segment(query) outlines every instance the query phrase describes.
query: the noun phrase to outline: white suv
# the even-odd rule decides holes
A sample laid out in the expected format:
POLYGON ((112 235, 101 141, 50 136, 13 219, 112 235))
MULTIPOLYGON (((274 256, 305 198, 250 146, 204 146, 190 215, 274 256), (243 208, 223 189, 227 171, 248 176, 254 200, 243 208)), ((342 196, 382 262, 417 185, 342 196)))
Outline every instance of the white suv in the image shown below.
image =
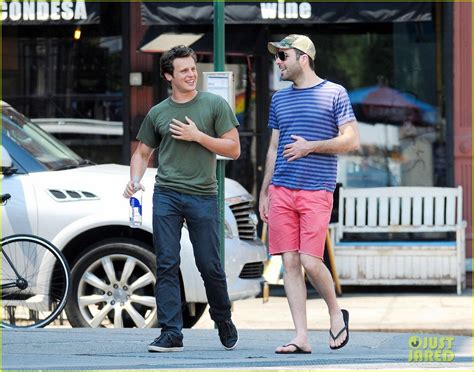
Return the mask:
MULTIPOLYGON (((155 275, 155 257, 152 242, 152 193, 156 169, 148 169, 143 180, 146 190, 143 196, 143 226, 137 229, 129 228, 128 201, 122 198, 123 188, 129 178, 129 167, 115 164, 96 165, 81 158, 6 103, 1 102, 2 120, 2 154, 6 154, 2 160, 2 192, 12 194, 12 200, 2 208, 2 236, 19 233, 36 234, 50 241, 63 251, 72 269, 73 291, 66 307, 67 318, 72 326, 95 327, 152 327, 157 325, 154 293, 155 275)), ((254 297, 260 293, 264 261, 268 258, 266 247, 256 236, 256 216, 253 210, 253 197, 235 181, 225 179, 225 268, 231 300, 254 297)), ((207 301, 202 279, 196 267, 188 231, 183 227, 181 242, 181 260, 182 308, 185 327, 192 327, 204 312, 207 301)))

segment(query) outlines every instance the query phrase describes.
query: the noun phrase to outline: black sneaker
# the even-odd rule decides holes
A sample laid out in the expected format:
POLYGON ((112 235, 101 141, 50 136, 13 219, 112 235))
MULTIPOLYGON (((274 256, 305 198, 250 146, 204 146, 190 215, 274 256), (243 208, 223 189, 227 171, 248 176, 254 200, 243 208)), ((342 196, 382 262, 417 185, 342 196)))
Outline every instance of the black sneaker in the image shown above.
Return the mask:
POLYGON ((148 347, 148 351, 153 352, 176 352, 183 351, 183 343, 181 339, 168 333, 163 333, 151 343, 148 347))
POLYGON ((231 319, 226 321, 220 322, 217 323, 219 337, 221 342, 226 350, 233 350, 237 345, 239 339, 237 330, 231 319))

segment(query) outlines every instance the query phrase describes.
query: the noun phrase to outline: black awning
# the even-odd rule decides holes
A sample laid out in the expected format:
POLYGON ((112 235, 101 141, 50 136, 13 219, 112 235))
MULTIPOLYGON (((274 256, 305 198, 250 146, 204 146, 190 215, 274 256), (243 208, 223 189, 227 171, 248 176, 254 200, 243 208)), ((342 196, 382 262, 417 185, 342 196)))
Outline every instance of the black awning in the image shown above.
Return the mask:
MULTIPOLYGON (((172 46, 179 45, 185 45, 191 47, 196 53, 203 54, 213 54, 213 34, 212 30, 204 29, 199 30, 193 33, 189 32, 189 28, 185 29, 170 29, 170 27, 150 26, 146 32, 145 35, 139 45, 138 50, 142 52, 155 53, 160 53, 169 50, 172 46)), ((255 54, 257 34, 249 31, 239 31, 238 37, 226 37, 225 40, 225 51, 227 55, 246 56, 255 54)), ((227 30, 228 36, 232 35, 231 30, 227 30)))
MULTIPOLYGON (((299 1, 271 2, 225 2, 225 24, 300 24, 331 23, 360 23, 432 21, 432 3, 426 2, 382 2, 378 3, 342 2, 303 2, 299 1)), ((213 24, 213 2, 142 2, 141 6, 142 14, 142 24, 147 25, 196 25, 213 24)))

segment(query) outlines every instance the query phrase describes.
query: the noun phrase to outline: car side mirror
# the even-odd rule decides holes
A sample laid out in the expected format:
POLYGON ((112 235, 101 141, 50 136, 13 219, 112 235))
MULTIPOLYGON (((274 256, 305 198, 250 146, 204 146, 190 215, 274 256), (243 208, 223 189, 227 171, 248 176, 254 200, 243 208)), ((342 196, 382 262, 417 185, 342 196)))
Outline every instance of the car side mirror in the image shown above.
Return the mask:
POLYGON ((8 175, 12 174, 16 172, 16 170, 13 165, 13 161, 8 152, 2 144, 1 149, 1 166, 0 170, 2 175, 8 175))

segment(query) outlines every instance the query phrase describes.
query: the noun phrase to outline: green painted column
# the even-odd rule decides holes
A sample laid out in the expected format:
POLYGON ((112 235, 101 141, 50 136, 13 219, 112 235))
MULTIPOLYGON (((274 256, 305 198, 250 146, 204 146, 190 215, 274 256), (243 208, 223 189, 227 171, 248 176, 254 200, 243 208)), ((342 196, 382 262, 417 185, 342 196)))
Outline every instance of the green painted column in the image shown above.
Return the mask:
MULTIPOLYGON (((214 25, 213 30, 214 52, 214 71, 219 72, 225 70, 225 21, 224 14, 225 0, 214 0, 214 25)), ((218 200, 219 212, 219 227, 220 257, 224 270, 225 268, 225 160, 218 160, 217 165, 218 200)))

